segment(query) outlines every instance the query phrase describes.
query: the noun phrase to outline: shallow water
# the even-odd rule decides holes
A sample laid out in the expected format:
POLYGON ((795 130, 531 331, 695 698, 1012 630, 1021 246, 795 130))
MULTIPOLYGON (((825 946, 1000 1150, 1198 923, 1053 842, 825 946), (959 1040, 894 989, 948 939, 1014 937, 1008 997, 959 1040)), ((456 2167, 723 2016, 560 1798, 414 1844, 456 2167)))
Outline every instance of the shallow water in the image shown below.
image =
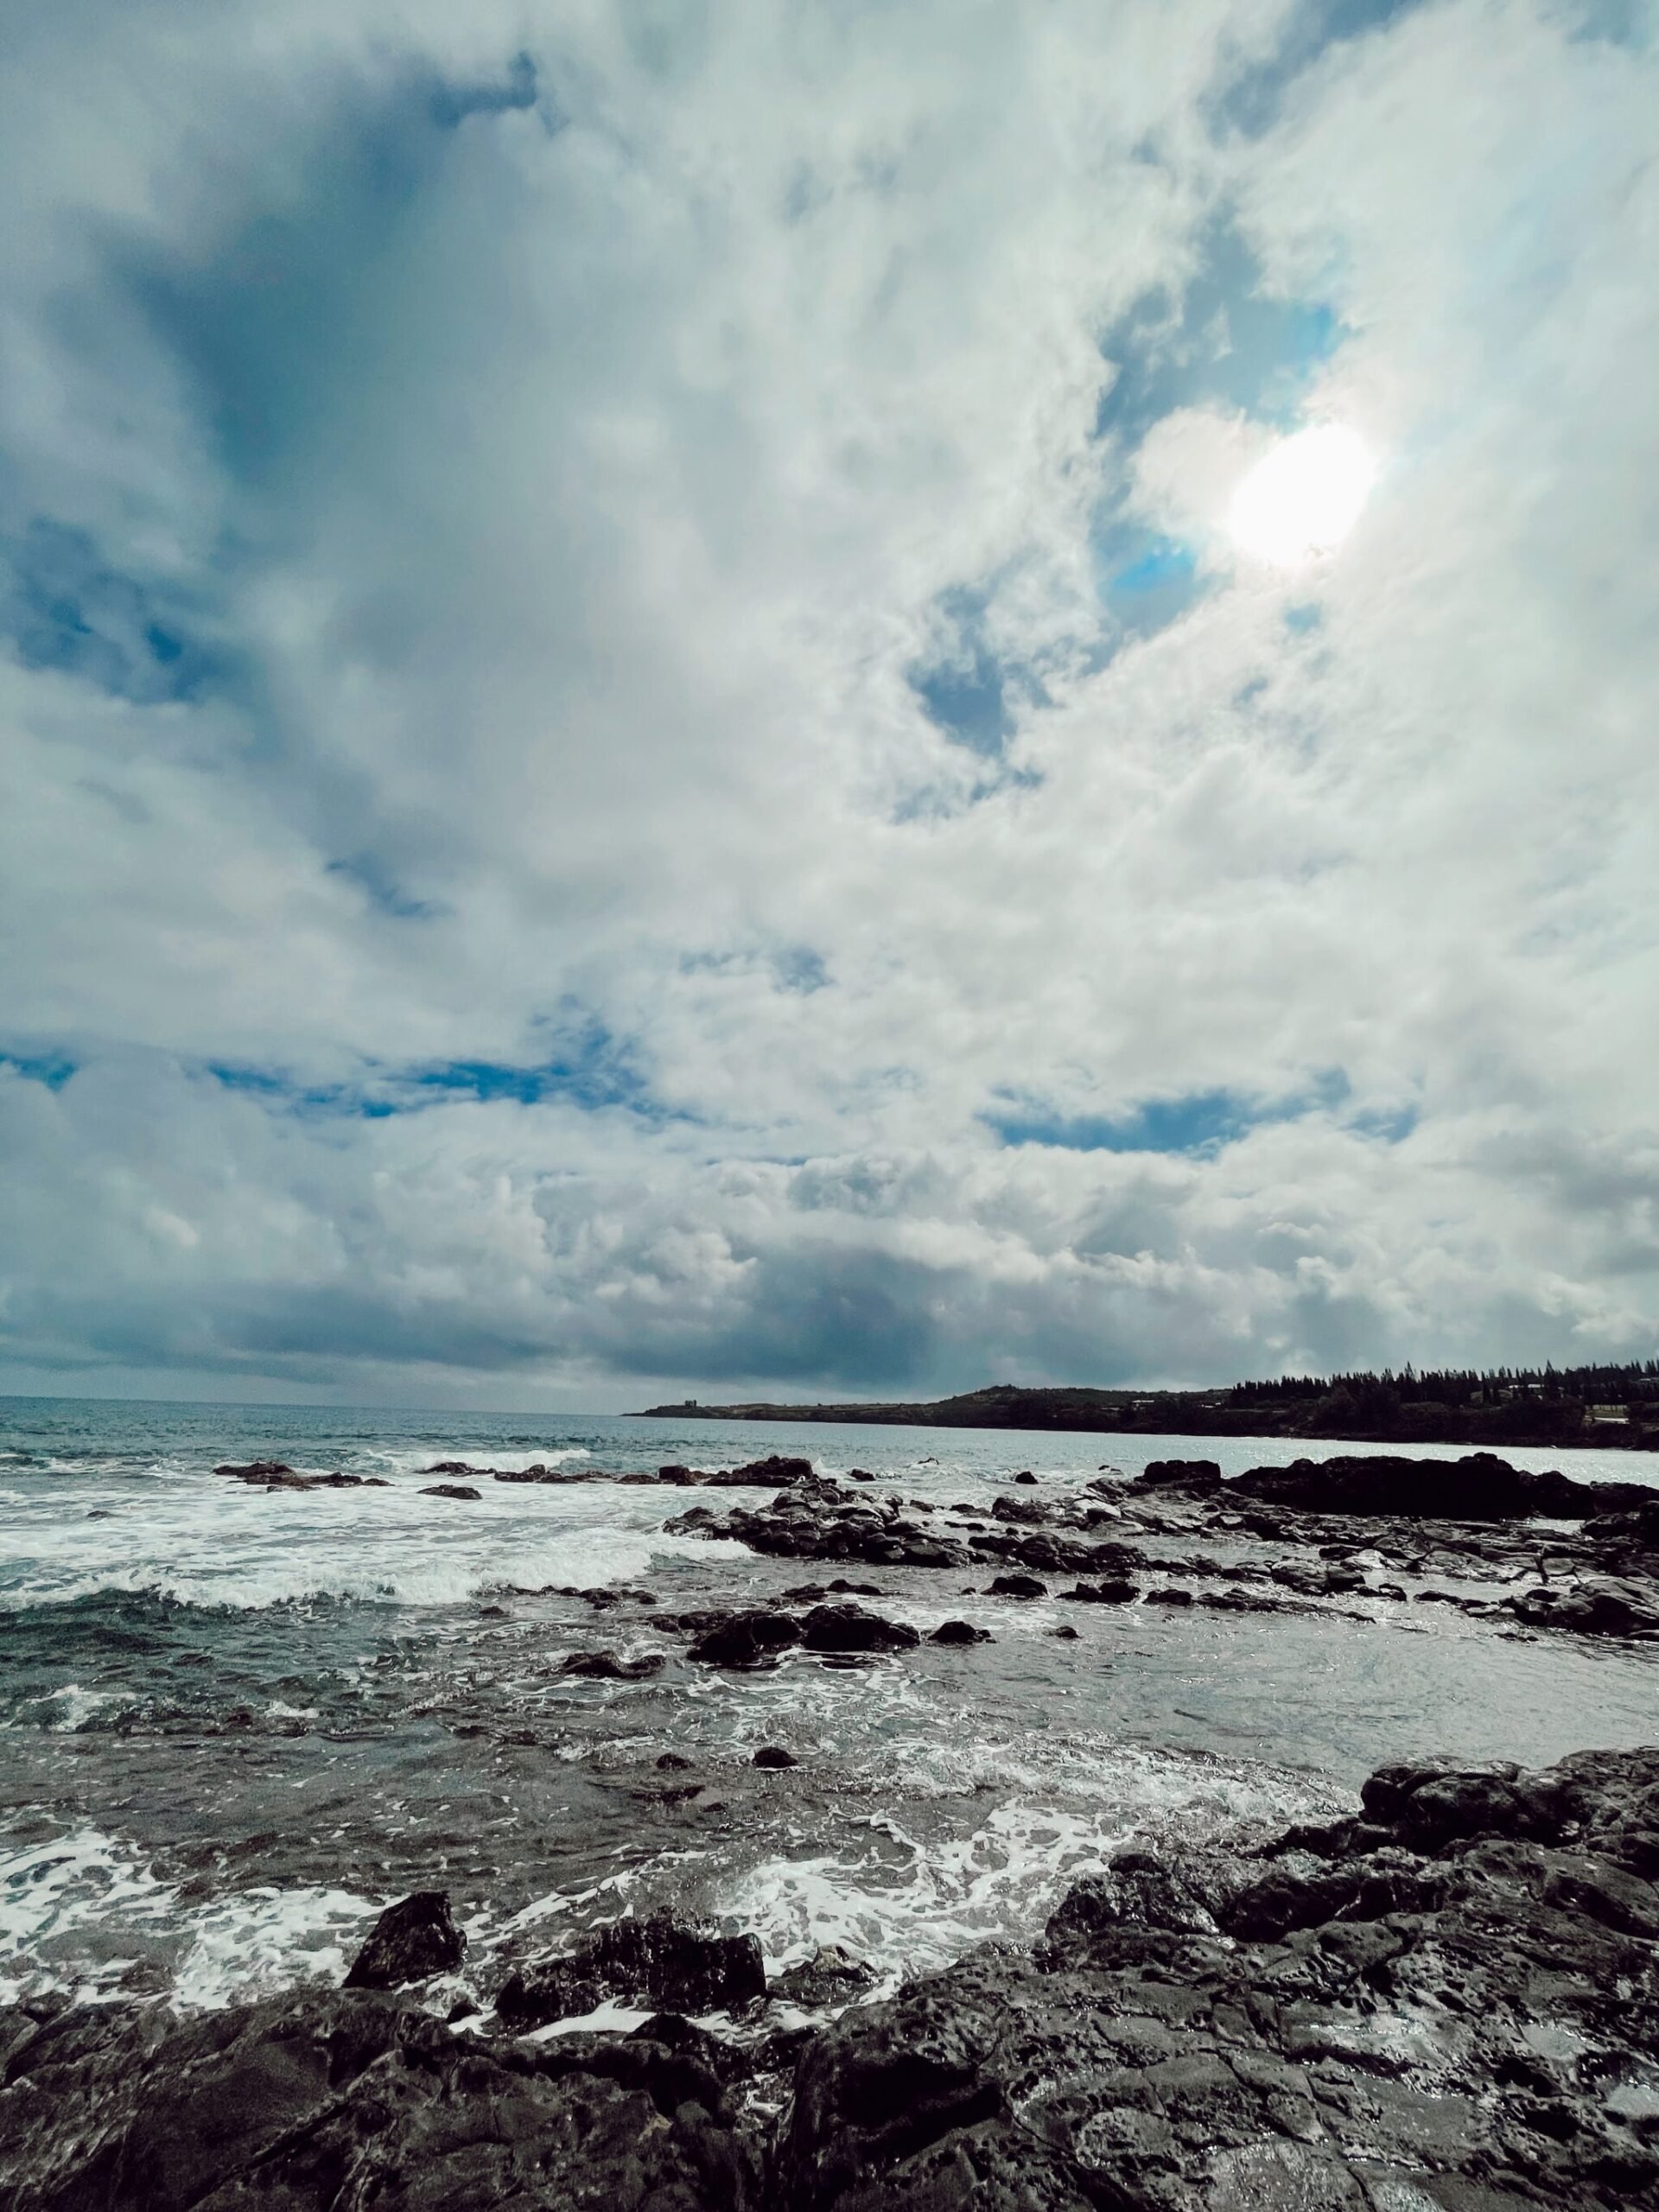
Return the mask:
MULTIPOLYGON (((925 1630, 954 1616, 991 1628, 995 1643, 845 1665, 791 1653, 774 1673, 739 1676, 691 1666, 652 1613, 770 1594, 808 1579, 804 1567, 662 1529, 684 1506, 770 1495, 491 1484, 475 1503, 422 1495, 422 1471, 442 1458, 491 1467, 733 1465, 779 1450, 933 1503, 988 1499, 1025 1467, 1043 1495, 1163 1456, 1207 1456, 1230 1471, 1294 1456, 1283 1443, 760 1424, 472 1417, 0 1401, 0 1991, 152 1992, 188 2010, 340 1973, 376 1910, 416 1886, 448 1888, 472 1939, 468 1970, 485 1988, 502 1968, 630 1905, 678 1902, 755 1929, 775 1965, 837 1940, 870 1957, 888 1983, 989 1936, 1032 1934, 1070 1882, 1125 1839, 1241 1835, 1336 1808, 1382 1759, 1423 1753, 1541 1761, 1575 1747, 1652 1738, 1653 1654, 1518 1633, 1433 1606, 1292 1617, 1010 1603, 963 1593, 959 1573, 854 1569, 883 1590, 882 1609, 925 1630), (215 1463, 261 1458, 383 1478, 385 1488, 264 1493, 213 1475, 215 1463), (663 1652, 660 1675, 621 1685, 562 1676, 569 1651, 663 1652), (663 1752, 690 1758, 702 1797, 673 1799, 663 1752), (646 1587, 659 1606, 528 1592, 646 1587), (748 1766, 761 1742, 784 1743, 802 1764, 777 1776, 748 1766)), ((1611 1452, 1510 1455, 1586 1478, 1659 1482, 1652 1457, 1611 1452)))

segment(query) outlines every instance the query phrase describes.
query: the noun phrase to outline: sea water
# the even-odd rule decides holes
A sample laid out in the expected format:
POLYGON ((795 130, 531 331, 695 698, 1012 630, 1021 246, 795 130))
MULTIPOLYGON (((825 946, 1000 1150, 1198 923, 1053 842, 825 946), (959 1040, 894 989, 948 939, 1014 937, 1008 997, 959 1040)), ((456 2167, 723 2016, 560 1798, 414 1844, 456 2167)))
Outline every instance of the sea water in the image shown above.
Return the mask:
MULTIPOLYGON (((1228 1471, 1373 1446, 942 1429, 10 1400, 0 1417, 0 1996, 145 1997, 188 2011, 339 1976, 378 1910, 413 1888, 447 1889, 467 1931, 475 1987, 620 1911, 669 1904, 755 1931, 775 1967, 836 1941, 868 1960, 882 1988, 993 1936, 1032 1936, 1069 1884, 1127 1840, 1241 1839, 1342 1807, 1372 1766, 1401 1755, 1545 1761, 1573 1748, 1651 1738, 1655 1654, 1474 1622, 1448 1608, 1357 1607, 1357 1618, 1007 1604, 950 1571, 848 1570, 881 1588, 880 1609, 927 1632, 950 1617, 989 1628, 993 1643, 837 1666, 793 1653, 773 1672, 741 1675, 692 1665, 652 1613, 756 1601, 826 1573, 663 1527, 690 1503, 759 1503, 772 1492, 479 1482, 476 1501, 425 1495, 435 1462, 604 1471, 737 1465, 779 1451, 933 1504, 988 1500, 1026 1469, 1047 1497, 1160 1457, 1210 1457, 1228 1471), (376 1487, 263 1491, 213 1471, 257 1458, 378 1478, 376 1487), (650 1679, 614 1683, 563 1675, 565 1657, 594 1648, 667 1660, 650 1679), (800 1765, 766 1779, 748 1762, 762 1743, 785 1744, 800 1765), (621 1586, 652 1594, 598 1611, 575 1594, 621 1586), (695 1796, 657 1765, 665 1752, 690 1761, 695 1796)), ((1586 1451, 1509 1455, 1591 1479, 1659 1482, 1650 1455, 1586 1451)))

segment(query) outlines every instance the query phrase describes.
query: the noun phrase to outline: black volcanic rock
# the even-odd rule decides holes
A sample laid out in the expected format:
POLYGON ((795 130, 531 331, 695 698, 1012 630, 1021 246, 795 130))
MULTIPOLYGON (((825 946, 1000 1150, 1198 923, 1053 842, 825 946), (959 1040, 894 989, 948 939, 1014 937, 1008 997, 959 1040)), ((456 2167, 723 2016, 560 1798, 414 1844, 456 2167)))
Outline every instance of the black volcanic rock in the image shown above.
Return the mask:
POLYGON ((852 1602, 822 1605, 809 1611, 802 1628, 802 1644, 807 1650, 823 1653, 868 1653, 913 1648, 920 1643, 919 1633, 908 1624, 890 1621, 852 1602))
POLYGON ((335 2212, 372 2205, 389 2212, 472 2212, 509 2204, 518 2212, 758 2212, 760 2171, 751 2146, 735 2127, 720 2081, 693 2055, 657 2042, 575 2034, 545 2045, 488 2046, 387 1997, 354 1992, 235 2007, 179 2024, 162 2010, 69 2012, 13 2053, 0 2095, 0 2193, 10 2212, 335 2212))
POLYGON ((1421 1767, 1385 1770, 1366 1787, 1363 1817, 1282 1838, 1265 1871, 1203 1853, 1179 1862, 1128 1852, 1067 1894, 1031 1961, 992 1945, 881 2005, 850 2011, 804 2047, 775 2168, 768 2212, 931 2212, 942 2205, 992 2212, 1605 2212, 1659 2206, 1659 2150, 1647 2094, 1659 1993, 1659 1751, 1581 1754, 1542 1774, 1421 1767))
POLYGON ((269 1490, 287 1489, 309 1490, 320 1488, 340 1489, 369 1486, 386 1486, 381 1479, 335 1471, 324 1475, 301 1475, 284 1462, 257 1461, 243 1465, 221 1465, 214 1469, 214 1473, 269 1490))
POLYGON ((520 2031, 585 2014, 608 1999, 645 2001, 664 2011, 693 2014, 739 2008, 766 1993, 760 1945, 753 1936, 728 1936, 714 1929, 659 1914, 613 1923, 575 1953, 512 1976, 497 1995, 496 2012, 509 2026, 520 2031))
POLYGON ((801 1641, 801 1624, 787 1615, 758 1610, 730 1614, 711 1624, 690 1649, 688 1657, 701 1662, 734 1668, 751 1668, 772 1663, 780 1651, 801 1641))
POLYGON ((359 1952, 342 1985, 348 1989, 387 1990, 457 1970, 464 1955, 465 1936, 454 1924, 447 1894, 441 1891, 420 1891, 385 1910, 359 1952))
POLYGON ((568 1654, 559 1669, 562 1675, 601 1680, 629 1681, 649 1678, 660 1671, 666 1662, 660 1653, 648 1653, 627 1661, 606 1649, 568 1654))
POLYGON ((454 1483, 442 1483, 422 1487, 421 1495, 436 1496, 460 1501, 478 1502, 482 1495, 477 1489, 469 1485, 454 1483))
POLYGON ((796 1767, 799 1763, 796 1758, 782 1746, 769 1745, 759 1747, 753 1754, 750 1763, 753 1767, 765 1770, 782 1770, 796 1767))
POLYGON ((989 1631, 962 1620, 951 1619, 941 1624, 927 1640, 933 1643, 944 1646, 968 1646, 993 1641, 989 1631))
POLYGON ((1653 1492, 1633 1484, 1580 1483, 1557 1472, 1526 1473, 1489 1452, 1475 1452, 1453 1461, 1382 1456, 1338 1456, 1319 1462, 1300 1459, 1288 1467, 1254 1469, 1224 1485, 1229 1501, 1255 1501, 1317 1512, 1477 1522, 1512 1521, 1535 1516, 1582 1521, 1611 1511, 1652 1504, 1653 1492))
POLYGON ((1038 1578, 1020 1573, 996 1576, 988 1586, 988 1594, 1004 1596, 1027 1600, 1039 1599, 1048 1594, 1047 1586, 1038 1578))

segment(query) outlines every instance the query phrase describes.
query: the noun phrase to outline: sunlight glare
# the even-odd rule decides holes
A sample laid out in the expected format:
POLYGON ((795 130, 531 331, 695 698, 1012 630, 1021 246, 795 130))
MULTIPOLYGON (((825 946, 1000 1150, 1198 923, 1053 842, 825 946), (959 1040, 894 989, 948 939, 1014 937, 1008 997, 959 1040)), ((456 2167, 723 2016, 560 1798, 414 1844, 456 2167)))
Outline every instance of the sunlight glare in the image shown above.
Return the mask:
POLYGON ((1277 566, 1293 567, 1335 549, 1348 534, 1363 506, 1377 473, 1368 447, 1353 430, 1338 423, 1307 429, 1282 441, 1248 473, 1236 489, 1229 512, 1228 526, 1236 542, 1246 551, 1277 566))

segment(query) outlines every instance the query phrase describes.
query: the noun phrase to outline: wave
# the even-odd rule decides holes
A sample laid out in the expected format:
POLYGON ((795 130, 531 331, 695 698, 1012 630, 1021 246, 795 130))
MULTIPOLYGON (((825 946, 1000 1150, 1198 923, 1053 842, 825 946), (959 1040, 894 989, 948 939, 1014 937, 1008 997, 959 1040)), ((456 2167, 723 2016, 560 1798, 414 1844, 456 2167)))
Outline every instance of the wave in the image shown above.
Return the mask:
POLYGON ((315 1887, 258 1888, 224 1894, 206 1902, 188 1900, 181 1887, 162 1881, 133 1847, 87 1824, 44 1841, 0 1847, 0 2005, 57 1992, 93 2003, 162 1980, 175 2007, 185 2012, 217 2009, 313 1980, 335 1985, 378 1904, 347 1891, 315 1887))

